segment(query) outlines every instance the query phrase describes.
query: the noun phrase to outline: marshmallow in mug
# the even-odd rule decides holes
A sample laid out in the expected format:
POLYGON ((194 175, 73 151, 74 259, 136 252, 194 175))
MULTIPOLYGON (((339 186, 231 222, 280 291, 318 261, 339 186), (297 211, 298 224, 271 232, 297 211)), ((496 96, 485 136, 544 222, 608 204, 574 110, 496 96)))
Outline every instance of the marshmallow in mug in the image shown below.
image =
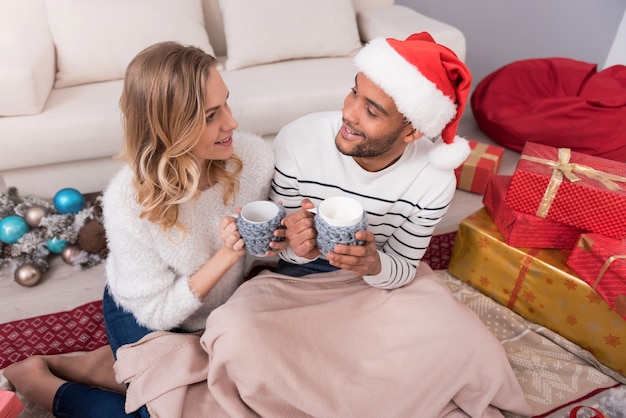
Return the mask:
POLYGON ((246 251, 251 254, 257 256, 264 256, 267 251, 271 251, 270 242, 283 240, 283 237, 274 237, 274 231, 282 227, 281 221, 285 215, 285 210, 283 206, 269 200, 267 201, 257 201, 251 202, 244 206, 237 218, 237 224, 240 236, 242 237, 246 251))
POLYGON ((367 219, 366 214, 361 204, 357 201, 351 198, 343 196, 335 196, 324 200, 314 212, 316 212, 315 223, 317 234, 317 246, 323 255, 333 250, 336 244, 355 245, 363 245, 364 241, 355 239, 355 235, 358 230, 367 230, 367 219))
POLYGON ((339 227, 347 227, 352 226, 360 222, 364 214, 364 210, 361 204, 354 199, 342 196, 337 196, 328 198, 321 202, 317 211, 318 215, 322 217, 329 225, 339 227))

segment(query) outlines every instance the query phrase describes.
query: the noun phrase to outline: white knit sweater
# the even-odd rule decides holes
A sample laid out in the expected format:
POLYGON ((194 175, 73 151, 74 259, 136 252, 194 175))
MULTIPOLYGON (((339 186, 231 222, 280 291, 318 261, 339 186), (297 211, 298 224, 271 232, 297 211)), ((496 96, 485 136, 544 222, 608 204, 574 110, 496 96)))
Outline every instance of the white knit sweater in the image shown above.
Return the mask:
MULTIPOLYGON (((453 170, 439 170, 429 163, 428 154, 433 142, 424 138, 409 144, 400 159, 390 166, 377 172, 368 172, 358 165, 352 157, 346 156, 336 150, 335 137, 342 124, 340 112, 322 112, 303 117, 284 127, 273 142, 276 159, 276 171, 272 185, 271 200, 282 200, 288 213, 298 208, 303 198, 310 198, 316 206, 325 198, 338 195, 349 196, 359 201, 367 211, 368 229, 374 233, 383 269, 378 275, 363 277, 371 286, 382 288, 398 288, 413 280, 417 266, 428 246, 435 228, 447 211, 455 192, 456 182, 453 170)), ((279 255, 285 260, 299 264, 311 261, 296 256, 292 249, 288 249, 279 255)))
POLYGON ((203 192, 198 200, 181 205, 179 219, 188 230, 185 236, 176 229, 172 229, 165 234, 160 226, 139 217, 141 206, 137 203, 132 185, 132 171, 127 167, 121 170, 111 181, 104 193, 103 200, 104 221, 110 252, 106 261, 107 283, 114 298, 120 306, 134 314, 140 324, 155 330, 167 330, 177 327, 190 331, 204 329, 207 316, 212 310, 226 301, 243 280, 244 258, 234 265, 204 300, 200 300, 192 293, 188 284, 188 277, 194 273, 222 246, 217 227, 223 216, 235 213, 236 209, 251 201, 267 199, 274 166, 274 157, 270 146, 258 136, 242 133, 234 133, 234 151, 243 161, 244 167, 240 177, 240 191, 234 202, 223 206, 223 188, 218 185, 203 192))

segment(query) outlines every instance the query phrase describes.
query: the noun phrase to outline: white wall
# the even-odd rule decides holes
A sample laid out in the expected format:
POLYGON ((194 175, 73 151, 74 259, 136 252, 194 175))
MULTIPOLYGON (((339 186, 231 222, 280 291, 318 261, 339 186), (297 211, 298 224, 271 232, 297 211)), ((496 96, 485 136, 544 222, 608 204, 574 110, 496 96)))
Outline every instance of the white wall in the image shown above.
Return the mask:
POLYGON ((464 32, 467 42, 467 55, 466 62, 474 77, 474 85, 491 72, 513 61, 532 58, 555 57, 564 57, 598 64, 599 68, 603 68, 619 26, 626 9, 626 1, 622 0, 396 0, 396 3, 410 7, 419 12, 456 26, 464 32))
POLYGON ((608 55, 607 59, 604 64, 604 68, 615 65, 626 65, 626 10, 625 10, 620 24, 616 35, 608 55))

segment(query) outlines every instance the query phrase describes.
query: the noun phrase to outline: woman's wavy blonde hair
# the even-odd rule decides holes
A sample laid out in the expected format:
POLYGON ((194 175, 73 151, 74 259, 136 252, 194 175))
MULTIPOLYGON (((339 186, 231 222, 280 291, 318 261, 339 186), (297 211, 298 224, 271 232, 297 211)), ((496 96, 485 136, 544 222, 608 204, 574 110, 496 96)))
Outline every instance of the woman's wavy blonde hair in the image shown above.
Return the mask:
MULTIPOLYGON (((141 216, 167 229, 175 226, 185 232, 185 227, 178 221, 179 205, 198 197, 201 171, 197 159, 190 153, 199 140, 205 126, 205 98, 207 82, 211 68, 217 65, 217 60, 196 47, 186 46, 173 42, 163 42, 151 46, 142 51, 131 61, 126 70, 120 104, 125 137, 124 145, 118 157, 130 165, 135 175, 134 183, 138 201, 144 208, 141 216)), ((239 184, 238 177, 243 166, 240 158, 233 154, 231 159, 207 161, 210 188, 219 183, 224 187, 224 205, 238 192, 239 184)))

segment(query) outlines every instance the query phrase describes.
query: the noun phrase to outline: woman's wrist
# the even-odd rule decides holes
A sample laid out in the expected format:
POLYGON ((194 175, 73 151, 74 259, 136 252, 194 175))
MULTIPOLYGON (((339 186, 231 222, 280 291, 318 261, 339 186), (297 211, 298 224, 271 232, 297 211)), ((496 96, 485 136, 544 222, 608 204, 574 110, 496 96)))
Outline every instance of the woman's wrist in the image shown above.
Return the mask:
POLYGON ((217 258, 220 263, 222 262, 229 267, 236 263, 239 259, 245 256, 245 250, 237 250, 224 246, 217 251, 213 258, 217 258))
POLYGON ((222 278, 226 273, 239 259, 245 255, 245 251, 241 250, 235 250, 231 248, 222 247, 207 261, 203 267, 191 276, 189 283, 190 288, 195 295, 202 299, 207 295, 222 278))

